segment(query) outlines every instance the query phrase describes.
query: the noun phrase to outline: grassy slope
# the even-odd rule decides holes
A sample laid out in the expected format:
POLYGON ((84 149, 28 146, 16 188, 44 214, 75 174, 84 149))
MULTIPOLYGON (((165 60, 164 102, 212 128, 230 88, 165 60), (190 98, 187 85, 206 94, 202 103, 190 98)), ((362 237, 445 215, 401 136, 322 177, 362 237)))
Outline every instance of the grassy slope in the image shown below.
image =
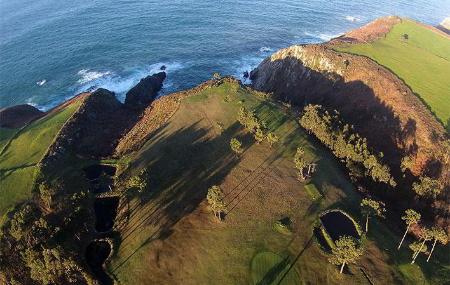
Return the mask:
POLYGON ((419 24, 405 18, 402 22, 394 26, 390 32, 385 37, 371 43, 363 44, 347 45, 336 49, 342 51, 367 56, 391 70, 396 74, 417 94, 422 98, 435 114, 444 124, 448 130, 450 123, 450 81, 448 77, 450 73, 450 39, 447 38, 419 24), (402 37, 403 34, 409 34, 409 39, 405 41, 402 37))
POLYGON ((18 129, 0 128, 0 152, 14 135, 18 130, 18 129))
MULTIPOLYGON (((251 261, 260 252, 269 251, 295 262, 294 267, 303 282, 317 284, 363 284, 368 282, 361 272, 360 267, 379 284, 388 284, 416 280, 416 276, 425 276, 417 265, 408 265, 408 249, 401 250, 403 258, 392 258, 384 249, 393 249, 400 237, 392 233, 380 224, 373 225, 374 236, 369 236, 366 256, 355 266, 350 267, 351 274, 339 275, 336 267, 328 263, 327 258, 313 241, 312 230, 319 213, 325 209, 339 207, 359 218, 359 198, 329 152, 313 142, 299 127, 297 122, 278 106, 263 100, 231 84, 225 84, 219 87, 208 89, 197 95, 184 100, 178 111, 165 126, 155 133, 142 149, 131 157, 124 158, 130 165, 129 173, 136 173, 145 166, 151 173, 151 191, 129 203, 129 217, 125 210, 118 218, 116 224, 123 240, 108 266, 109 271, 123 284, 252 284, 251 261), (248 137, 235 120, 241 99, 247 108, 253 109, 282 140, 271 149, 266 143, 256 145, 253 139, 248 137), (308 155, 318 160, 318 170, 312 180, 324 198, 313 201, 304 188, 305 184, 297 182, 292 159, 298 145, 303 145, 308 155), (204 200, 207 188, 214 184, 220 185, 226 194, 227 215, 223 223, 216 223, 204 200), (287 215, 293 220, 293 235, 284 235, 274 230, 274 222, 287 215), (238 136, 244 143, 245 152, 237 159, 229 149, 229 139, 238 136), (388 234, 391 238, 378 241, 380 237, 388 234), (224 125, 222 134, 217 122, 224 125), (408 267, 400 271, 398 265, 408 267), (228 94, 229 102, 224 100, 228 94)), ((426 271, 428 279, 435 278, 433 271, 426 271)), ((433 263, 426 266, 437 269, 443 268, 433 263)), ((423 260, 419 260, 418 264, 425 266, 423 260)))
POLYGON ((275 284, 292 285, 301 284, 299 276, 295 269, 288 272, 284 278, 283 277, 288 268, 288 261, 273 253, 269 252, 261 252, 254 257, 251 263, 252 280, 255 283, 261 282, 263 284, 275 284))
POLYGON ((6 147, 0 157, 0 216, 6 213, 9 208, 22 201, 30 197, 31 192, 35 176, 35 165, 40 161, 62 126, 78 107, 78 103, 74 103, 59 111, 53 112, 33 122, 15 135, 10 137, 9 146, 5 142, 6 147))

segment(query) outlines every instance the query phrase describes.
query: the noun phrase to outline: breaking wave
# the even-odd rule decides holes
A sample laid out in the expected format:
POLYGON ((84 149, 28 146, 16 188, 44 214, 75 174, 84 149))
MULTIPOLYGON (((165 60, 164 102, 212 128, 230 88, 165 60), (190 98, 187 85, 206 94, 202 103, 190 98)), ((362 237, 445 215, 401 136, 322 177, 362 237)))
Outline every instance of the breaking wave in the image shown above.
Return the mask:
POLYGON ((353 22, 359 22, 361 19, 359 17, 351 16, 347 16, 344 18, 348 21, 353 22))
MULTIPOLYGON (((140 81, 144 77, 163 71, 169 75, 173 72, 180 70, 187 66, 177 62, 162 62, 160 63, 152 64, 145 67, 137 68, 128 73, 118 74, 116 72, 108 71, 102 72, 85 69, 80 70, 77 74, 81 78, 77 81, 78 85, 75 94, 87 91, 93 91, 99 88, 104 88, 116 93, 118 99, 123 101, 126 93, 130 89, 140 81)), ((168 77, 164 83, 163 89, 166 91, 173 84, 168 77)))
POLYGON ((304 34, 306 37, 306 42, 311 43, 315 43, 326 42, 343 34, 336 34, 320 33, 316 33, 304 32, 304 34))

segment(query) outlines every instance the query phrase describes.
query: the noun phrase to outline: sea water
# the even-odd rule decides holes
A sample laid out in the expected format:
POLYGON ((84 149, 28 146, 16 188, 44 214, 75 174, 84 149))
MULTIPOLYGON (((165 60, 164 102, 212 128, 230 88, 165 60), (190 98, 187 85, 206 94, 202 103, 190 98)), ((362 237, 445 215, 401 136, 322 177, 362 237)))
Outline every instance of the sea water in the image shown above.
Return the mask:
POLYGON ((210 78, 215 71, 225 75, 233 75, 242 79, 243 73, 252 69, 264 58, 276 50, 293 44, 322 42, 369 22, 377 17, 394 14, 413 18, 431 25, 436 25, 444 18, 450 15, 450 0, 307 0, 279 0, 273 1, 251 0, 141 0, 78 0, 74 1, 58 0, 0 0, 0 108, 17 104, 27 103, 46 110, 83 91, 103 87, 115 92, 121 100, 125 93, 143 77, 156 72, 164 65, 168 74, 162 93, 167 94, 174 91, 191 87, 210 78))

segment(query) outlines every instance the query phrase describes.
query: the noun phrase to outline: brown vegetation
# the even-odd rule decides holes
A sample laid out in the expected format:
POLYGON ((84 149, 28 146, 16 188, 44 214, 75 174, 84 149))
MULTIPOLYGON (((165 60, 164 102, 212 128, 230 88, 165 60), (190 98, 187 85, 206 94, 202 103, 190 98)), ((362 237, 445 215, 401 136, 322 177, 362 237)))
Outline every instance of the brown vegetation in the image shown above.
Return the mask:
POLYGON ((256 70, 252 71, 253 85, 256 89, 268 92, 273 92, 277 98, 300 105, 313 103, 320 104, 328 108, 338 110, 343 115, 344 119, 354 125, 357 131, 368 138, 368 143, 378 151, 383 152, 391 165, 399 167, 402 158, 408 156, 412 158, 410 171, 416 175, 427 169, 430 163, 435 160, 436 154, 441 153, 441 143, 444 139, 445 131, 442 125, 435 119, 431 113, 404 83, 388 70, 364 57, 346 54, 334 51, 323 45, 312 45, 308 46, 294 46, 281 50, 263 61, 256 70))
POLYGON ((389 16, 385 17, 379 18, 371 22, 366 25, 359 28, 351 31, 339 37, 332 40, 331 43, 338 42, 348 42, 352 43, 357 42, 369 42, 377 39, 381 37, 388 33, 393 26, 398 23, 401 22, 401 18, 396 16, 389 16))

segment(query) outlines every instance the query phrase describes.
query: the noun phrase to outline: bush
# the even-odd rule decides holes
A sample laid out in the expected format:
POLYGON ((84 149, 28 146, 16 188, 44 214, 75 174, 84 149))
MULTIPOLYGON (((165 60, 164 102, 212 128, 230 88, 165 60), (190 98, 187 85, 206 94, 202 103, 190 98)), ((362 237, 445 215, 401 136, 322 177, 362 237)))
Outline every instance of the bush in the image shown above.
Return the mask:
POLYGON ((230 147, 233 152, 237 154, 241 154, 243 152, 242 147, 242 143, 238 140, 236 138, 232 138, 230 141, 230 147))

